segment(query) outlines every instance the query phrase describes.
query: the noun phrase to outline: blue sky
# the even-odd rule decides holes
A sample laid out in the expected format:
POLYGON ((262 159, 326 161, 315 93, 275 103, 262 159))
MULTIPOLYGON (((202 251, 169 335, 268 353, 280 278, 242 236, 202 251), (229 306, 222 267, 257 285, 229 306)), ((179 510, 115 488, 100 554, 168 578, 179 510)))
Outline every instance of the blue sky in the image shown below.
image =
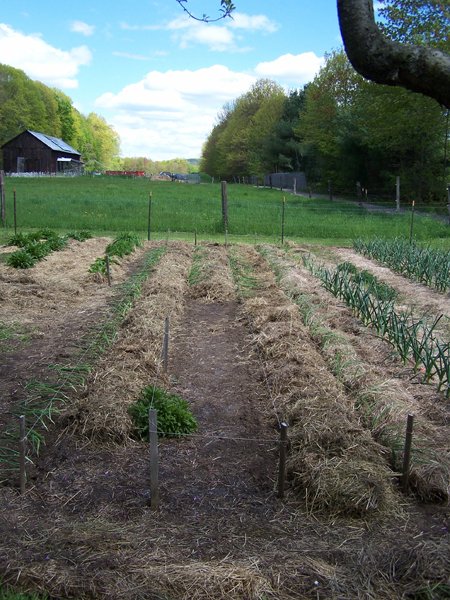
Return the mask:
MULTIPOLYGON (((235 0, 234 19, 207 24, 188 19, 175 0, 128 0, 124 2, 81 0, 70 2, 23 0, 18 4, 4 1, 0 10, 0 62, 24 70, 28 76, 65 92, 84 115, 93 111, 103 116, 120 135, 122 156, 144 156, 156 160, 178 157, 191 158, 200 156, 202 146, 223 105, 249 90, 252 84, 260 78, 270 78, 288 89, 299 88, 312 79, 323 63, 323 53, 341 47, 335 0, 235 0)), ((187 6, 195 14, 218 15, 219 0, 189 0, 187 6)))

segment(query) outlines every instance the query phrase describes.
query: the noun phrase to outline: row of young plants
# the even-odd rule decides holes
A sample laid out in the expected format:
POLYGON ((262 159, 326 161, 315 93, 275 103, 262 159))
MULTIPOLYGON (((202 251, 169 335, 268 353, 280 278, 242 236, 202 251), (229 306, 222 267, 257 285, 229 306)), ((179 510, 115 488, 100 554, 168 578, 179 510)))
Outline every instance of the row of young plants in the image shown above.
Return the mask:
POLYGON ((106 276, 107 272, 107 261, 111 264, 117 264, 117 259, 131 254, 136 248, 142 245, 141 241, 137 235, 132 233, 123 233, 116 237, 105 249, 105 256, 96 258, 89 268, 89 273, 98 273, 106 276))
MULTIPOLYGON (((15 412, 15 416, 24 415, 27 423, 28 461, 32 462, 32 457, 39 455, 40 447, 45 441, 45 433, 51 426, 55 418, 69 401, 74 391, 82 389, 85 385, 93 366, 100 356, 115 340, 119 326, 141 294, 143 283, 168 249, 164 246, 154 248, 148 252, 141 269, 120 287, 111 308, 112 312, 110 318, 88 333, 80 345, 84 348, 73 364, 48 366, 55 376, 44 381, 31 381, 26 385, 27 395, 15 412)), ((0 469, 2 473, 17 473, 19 456, 18 447, 18 432, 16 426, 12 425, 0 434, 0 469)))
POLYGON ((45 228, 29 233, 17 233, 9 239, 6 245, 20 248, 7 257, 6 264, 15 268, 25 269, 33 267, 38 261, 42 260, 54 251, 59 251, 63 249, 67 246, 69 239, 74 239, 80 241, 84 241, 92 237, 90 232, 86 231, 79 231, 71 232, 63 236, 59 235, 51 229, 45 228))
POLYGON ((404 364, 412 360, 414 372, 421 372, 426 383, 436 378, 438 382, 438 391, 445 390, 446 396, 450 397, 450 342, 443 342, 434 333, 442 315, 430 319, 424 318, 416 319, 411 312, 396 312, 393 300, 395 296, 389 299, 386 298, 385 283, 380 288, 380 282, 365 281, 354 266, 344 262, 332 271, 316 263, 310 255, 304 255, 303 260, 306 267, 321 280, 325 288, 348 305, 365 325, 374 328, 378 334, 389 341, 397 350, 404 364))
POLYGON ((377 260, 397 272, 409 278, 424 284, 441 292, 445 292, 450 289, 450 251, 446 251, 418 245, 417 243, 398 238, 390 240, 375 238, 369 241, 358 239, 354 241, 354 249, 359 253, 369 258, 377 260))

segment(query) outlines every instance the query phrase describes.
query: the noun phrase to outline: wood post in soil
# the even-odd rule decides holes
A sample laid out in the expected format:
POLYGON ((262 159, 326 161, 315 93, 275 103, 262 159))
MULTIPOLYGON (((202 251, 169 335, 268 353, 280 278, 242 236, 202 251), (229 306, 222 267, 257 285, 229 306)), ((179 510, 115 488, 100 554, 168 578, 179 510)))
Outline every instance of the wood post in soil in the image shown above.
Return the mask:
POLYGON ((221 185, 222 208, 222 212, 223 224, 224 230, 226 230, 228 226, 228 209, 227 186, 227 182, 222 180, 221 185))
POLYGON ((147 238, 149 242, 151 238, 151 218, 152 198, 152 192, 149 193, 148 210, 148 224, 147 233, 148 235, 147 238))
POLYGON ((25 416, 21 415, 19 418, 19 464, 20 486, 20 493, 24 495, 26 488, 26 443, 25 416))
POLYGON ((197 246, 197 230, 195 230, 194 235, 194 245, 197 246))
POLYGON ((163 347, 162 353, 163 367, 164 372, 167 372, 168 368, 169 343, 169 339, 170 325, 169 317, 166 317, 165 320, 164 330, 163 347))
POLYGON ((6 215, 5 194, 4 171, 0 169, 0 216, 1 222, 3 227, 6 227, 6 215))
POLYGON ((13 193, 13 208, 14 226, 14 230, 16 236, 17 234, 17 208, 16 195, 16 191, 14 188, 13 193))
POLYGON ((281 245, 284 245, 285 227, 285 206, 286 202, 285 197, 283 197, 282 206, 282 211, 281 230, 281 245))
POLYGON ((396 212, 400 212, 400 178, 398 175, 396 178, 396 212))
POLYGON ((279 457, 278 487, 278 498, 283 498, 285 490, 286 466, 287 444, 288 441, 287 436, 287 429, 288 427, 287 423, 283 422, 280 425, 279 457))
POLYGON ((109 287, 111 284, 111 268, 109 262, 109 256, 107 253, 105 256, 106 275, 108 282, 109 287))
POLYGON ((150 449, 149 447, 150 457, 150 505, 153 510, 157 510, 159 507, 159 467, 158 444, 157 421, 157 411, 154 409, 149 409, 149 441, 150 449))
POLYGON ((406 433, 405 438, 404 453, 403 457, 402 478, 402 488, 404 493, 407 493, 409 489, 409 482, 410 468, 411 452, 413 429, 414 419, 414 415, 410 414, 407 417, 406 433))
POLYGON ((411 245, 413 238, 413 232, 414 218, 415 206, 415 202, 413 199, 412 203, 411 210, 410 231, 409 242, 411 245))

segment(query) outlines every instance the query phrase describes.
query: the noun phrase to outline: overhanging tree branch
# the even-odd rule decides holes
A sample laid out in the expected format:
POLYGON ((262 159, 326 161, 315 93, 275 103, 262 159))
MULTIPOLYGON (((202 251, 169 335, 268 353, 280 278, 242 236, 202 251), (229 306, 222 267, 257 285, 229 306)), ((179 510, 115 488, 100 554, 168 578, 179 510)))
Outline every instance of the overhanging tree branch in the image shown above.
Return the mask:
POLYGON ((192 13, 186 8, 186 4, 187 0, 176 0, 176 1, 188 15, 191 18, 197 21, 206 22, 215 22, 226 18, 227 17, 231 17, 231 13, 235 10, 235 6, 233 4, 231 0, 221 0, 219 12, 222 13, 218 17, 213 19, 208 16, 204 14, 200 17, 196 16, 192 13))
POLYGON ((404 87, 412 91, 419 92, 435 99, 446 108, 450 108, 450 56, 436 49, 397 43, 385 37, 376 25, 372 0, 337 0, 339 23, 346 53, 355 70, 368 79, 381 84, 404 87))

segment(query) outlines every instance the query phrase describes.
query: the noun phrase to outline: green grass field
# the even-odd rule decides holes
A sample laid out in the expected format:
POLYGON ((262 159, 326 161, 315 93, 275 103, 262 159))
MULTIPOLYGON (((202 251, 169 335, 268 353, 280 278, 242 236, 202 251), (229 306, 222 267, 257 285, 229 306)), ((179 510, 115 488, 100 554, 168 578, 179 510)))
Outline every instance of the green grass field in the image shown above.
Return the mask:
MULTIPOLYGON (((74 230, 88 229, 95 234, 114 235, 118 232, 133 231, 145 238, 147 233, 149 194, 152 193, 151 229, 153 238, 192 239, 196 230, 199 239, 224 240, 221 210, 221 188, 219 184, 206 184, 196 185, 101 176, 72 178, 6 178, 6 229, 2 229, 0 240, 4 242, 11 233, 14 224, 13 191, 16 190, 17 226, 18 231, 47 227, 63 232, 74 230)), ((372 214, 350 202, 334 202, 291 195, 280 191, 229 184, 228 189, 228 242, 241 241, 247 242, 279 241, 281 236, 282 200, 286 197, 284 234, 286 239, 313 243, 350 245, 355 238, 387 237, 410 237, 410 215, 372 214)), ((442 247, 450 247, 450 227, 431 218, 414 215, 414 239, 442 247)))

